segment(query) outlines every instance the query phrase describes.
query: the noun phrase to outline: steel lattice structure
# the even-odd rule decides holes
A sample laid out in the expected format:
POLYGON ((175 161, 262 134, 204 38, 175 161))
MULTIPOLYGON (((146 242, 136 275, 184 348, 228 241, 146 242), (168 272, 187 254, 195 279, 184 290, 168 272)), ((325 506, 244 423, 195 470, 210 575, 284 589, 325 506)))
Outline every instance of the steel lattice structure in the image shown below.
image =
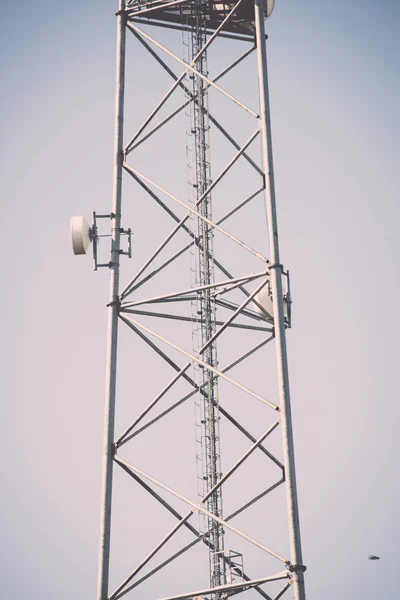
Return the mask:
MULTIPOLYGON (((264 22, 269 3, 247 0, 232 3, 198 0, 157 1, 120 0, 118 20, 114 191, 111 218, 111 247, 107 366, 104 459, 98 600, 143 596, 140 585, 173 564, 179 574, 179 561, 195 547, 203 548, 210 581, 197 591, 181 591, 178 576, 176 592, 167 599, 224 598, 239 593, 257 594, 268 600, 276 600, 292 589, 296 600, 305 599, 296 484, 285 331, 290 327, 290 292, 287 273, 280 262, 275 199, 264 22), (136 486, 147 493, 151 502, 161 506, 177 522, 122 580, 112 592, 109 588, 113 483, 114 466, 123 470, 136 486), (169 483, 128 460, 123 452, 134 439, 140 445, 140 434, 160 425, 189 401, 196 403, 196 447, 198 470, 192 477, 200 481, 197 498, 188 497, 169 483), (121 433, 115 434, 118 328, 126 326, 154 355, 171 369, 172 377, 160 384, 161 390, 144 405, 121 433), (160 244, 157 240, 134 276, 120 290, 121 235, 127 232, 121 226, 123 176, 134 182, 139 193, 169 218, 173 225, 160 244), (128 141, 124 144, 125 80, 128 75, 126 46, 128 34, 173 82, 128 141), (181 169, 182 179, 189 180, 187 198, 172 192, 159 176, 150 176, 138 170, 136 156, 144 156, 148 142, 159 136, 173 120, 186 114, 187 170, 181 169), (263 531, 262 541, 234 523, 237 518, 258 505, 284 483, 286 490, 289 552, 286 556, 269 545, 263 531), (273 481, 263 483, 261 492, 251 495, 228 515, 224 510, 226 485, 241 473, 255 453, 263 457, 278 473, 273 481), (259 393, 233 374, 243 364, 251 375, 251 360, 274 343, 277 401, 271 401, 268 381, 259 393), (256 200, 265 209, 265 239, 270 239, 268 256, 253 247, 251 231, 240 235, 229 230, 229 223, 256 200), (225 89, 223 80, 251 58, 256 59, 256 75, 259 91, 257 111, 225 89), (213 114, 210 91, 218 95, 253 122, 252 131, 244 143, 213 114), (258 182, 255 188, 235 203, 213 199, 230 175, 244 163, 258 182), (242 550, 226 550, 232 538, 257 549, 266 559, 262 576, 253 579, 244 567, 242 550), (208 52, 217 41, 237 46, 242 53, 211 78, 208 52), (229 455, 221 462, 222 433, 220 429, 226 421, 249 446, 229 464, 229 455), (218 132, 230 148, 231 156, 212 180, 213 150, 209 135, 210 128, 218 132), (251 428, 234 414, 235 401, 239 407, 260 403, 264 417, 251 428), (185 49, 184 59, 168 48, 158 35, 166 30, 182 32, 185 49), (162 560, 158 558, 183 529, 194 538, 162 560), (279 460, 268 445, 274 431, 281 429, 283 460, 279 460), (185 269, 179 268, 174 277, 161 277, 185 256, 192 256, 185 269), (180 325, 188 332, 175 339, 175 328, 159 329, 160 322, 180 325), (171 98, 178 95, 179 102, 161 118, 171 98), (240 333, 245 332, 246 342, 256 336, 251 346, 241 348, 240 333), (158 281, 158 293, 146 293, 145 286, 158 281), (180 235, 187 239, 178 250, 172 245, 180 235), (227 210, 216 219, 214 211, 225 202, 227 210), (188 507, 184 514, 176 508, 176 500, 188 507), (189 385, 189 391, 182 396, 179 384, 189 385), (235 258, 236 273, 229 262, 230 252, 235 258), (231 357, 232 347, 239 350, 231 357), (233 250, 224 251, 225 243, 233 250), (253 435, 260 425, 262 432, 253 435)), ((137 216, 136 228, 149 227, 137 216)), ((152 598, 164 597, 162 586, 152 598)), ((145 88, 149 81, 140 81, 140 88, 145 88)), ((140 356, 134 362, 140 370, 140 356)), ((264 518, 274 520, 273 513, 264 518)))

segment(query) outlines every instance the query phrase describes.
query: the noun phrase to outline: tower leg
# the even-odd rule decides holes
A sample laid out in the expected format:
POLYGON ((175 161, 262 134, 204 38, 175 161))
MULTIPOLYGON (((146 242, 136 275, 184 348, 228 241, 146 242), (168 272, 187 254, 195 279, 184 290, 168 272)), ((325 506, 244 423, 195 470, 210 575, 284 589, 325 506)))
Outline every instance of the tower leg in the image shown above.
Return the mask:
POLYGON ((282 267, 280 263, 273 166, 271 129, 268 82, 263 5, 263 0, 255 0, 255 14, 258 72, 260 103, 260 127, 261 131, 263 164, 266 181, 265 197, 268 225, 271 266, 271 285, 273 298, 274 320, 280 405, 285 465, 291 559, 291 568, 293 575, 294 600, 305 600, 305 593, 300 532, 298 503, 296 483, 293 436, 286 343, 282 286, 282 267))
POLYGON ((124 11, 125 5, 124 0, 119 0, 119 11, 117 15, 117 38, 116 83, 115 130, 113 199, 111 225, 111 243, 110 286, 108 312, 108 329, 106 371, 105 402, 104 446, 100 538, 98 586, 97 600, 107 600, 108 595, 112 491, 114 440, 117 353, 119 284, 120 240, 121 218, 122 178, 123 152, 123 128, 125 61, 126 27, 124 11))

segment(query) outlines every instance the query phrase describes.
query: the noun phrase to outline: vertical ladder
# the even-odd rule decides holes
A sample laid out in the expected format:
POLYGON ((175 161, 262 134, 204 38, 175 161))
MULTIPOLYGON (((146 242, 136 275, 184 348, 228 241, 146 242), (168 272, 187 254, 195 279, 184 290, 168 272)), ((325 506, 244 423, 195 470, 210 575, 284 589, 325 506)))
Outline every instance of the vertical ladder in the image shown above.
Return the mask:
MULTIPOLYGON (((208 107, 208 94, 206 84, 202 78, 191 73, 186 76, 187 97, 192 100, 187 108, 187 151, 189 200, 203 217, 212 220, 212 196, 206 192, 211 183, 208 107)), ((200 390, 196 395, 195 401, 196 419, 196 435, 199 502, 217 484, 221 477, 218 390, 218 382, 214 374, 206 368, 196 365, 193 374, 194 379, 200 390)), ((195 242, 192 247, 191 258, 192 283, 193 287, 204 286, 214 282, 213 232, 209 225, 200 218, 194 215, 190 221, 195 242)), ((192 326, 193 349, 195 353, 199 353, 216 331, 216 304, 213 290, 206 289, 196 294, 196 300, 192 302, 192 326)), ((195 0, 185 14, 186 22, 184 29, 184 58, 189 64, 193 61, 206 42, 206 21, 209 4, 203 0, 195 0)), ((200 517, 200 529, 209 539, 209 558, 210 586, 215 587, 226 583, 226 559, 224 553, 224 533, 221 525, 211 518, 200 517)), ((222 495, 219 489, 206 500, 206 507, 209 512, 222 518, 222 495)), ((215 344, 210 344, 202 355, 202 360, 213 367, 217 367, 217 350, 215 344)), ((195 62, 195 66, 199 73, 208 76, 207 55, 205 51, 195 62)), ((219 594, 213 596, 218 599, 219 594)))

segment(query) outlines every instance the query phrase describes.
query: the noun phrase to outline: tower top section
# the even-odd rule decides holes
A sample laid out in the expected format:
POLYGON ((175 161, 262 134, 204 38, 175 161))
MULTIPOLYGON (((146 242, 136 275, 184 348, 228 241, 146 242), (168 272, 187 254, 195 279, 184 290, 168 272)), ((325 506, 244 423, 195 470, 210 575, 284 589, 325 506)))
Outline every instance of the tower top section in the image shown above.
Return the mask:
MULTIPOLYGON (((177 0, 173 1, 163 0, 134 0, 127 5, 126 12, 128 16, 128 20, 146 22, 168 27, 168 23, 178 28, 196 25, 198 18, 205 20, 208 29, 214 30, 226 19, 233 9, 234 10, 224 29, 233 33, 246 34, 252 33, 255 29, 254 0, 243 0, 239 2, 218 0, 177 0)), ((274 8, 275 0, 263 0, 263 9, 265 20, 270 16, 274 8)))

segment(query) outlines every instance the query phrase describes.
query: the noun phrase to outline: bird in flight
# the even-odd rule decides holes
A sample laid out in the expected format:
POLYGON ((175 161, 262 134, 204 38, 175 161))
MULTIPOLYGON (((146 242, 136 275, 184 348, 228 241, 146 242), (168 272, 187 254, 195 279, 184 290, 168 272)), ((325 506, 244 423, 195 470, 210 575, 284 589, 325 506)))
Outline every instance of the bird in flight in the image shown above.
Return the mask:
POLYGON ((368 558, 370 560, 380 560, 380 557, 379 557, 375 555, 370 554, 368 558))

